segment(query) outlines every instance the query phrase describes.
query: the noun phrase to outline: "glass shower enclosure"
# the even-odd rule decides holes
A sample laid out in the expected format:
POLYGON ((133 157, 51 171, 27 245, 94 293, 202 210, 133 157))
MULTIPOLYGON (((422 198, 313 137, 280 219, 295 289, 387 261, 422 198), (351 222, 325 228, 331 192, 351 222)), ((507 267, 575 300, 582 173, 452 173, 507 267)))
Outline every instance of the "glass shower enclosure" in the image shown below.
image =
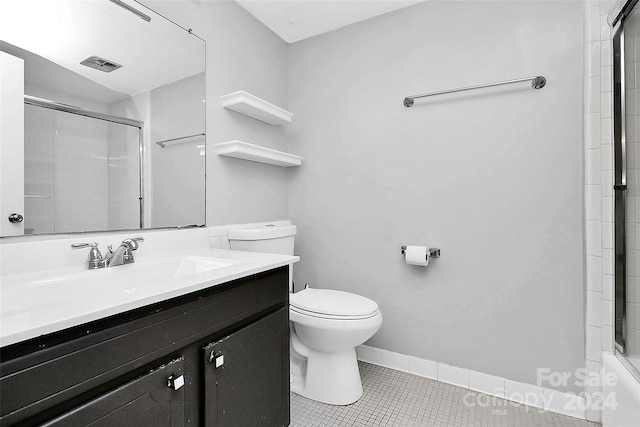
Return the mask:
POLYGON ((78 232, 101 230, 137 229, 143 227, 143 191, 141 171, 143 147, 141 122, 76 107, 40 98, 25 96, 24 180, 25 234, 44 234, 78 232))
POLYGON ((615 238, 614 249, 615 301, 614 326, 616 351, 627 363, 625 363, 634 374, 640 378, 640 7, 636 7, 638 0, 628 0, 613 20, 613 116, 614 150, 614 222, 615 238))

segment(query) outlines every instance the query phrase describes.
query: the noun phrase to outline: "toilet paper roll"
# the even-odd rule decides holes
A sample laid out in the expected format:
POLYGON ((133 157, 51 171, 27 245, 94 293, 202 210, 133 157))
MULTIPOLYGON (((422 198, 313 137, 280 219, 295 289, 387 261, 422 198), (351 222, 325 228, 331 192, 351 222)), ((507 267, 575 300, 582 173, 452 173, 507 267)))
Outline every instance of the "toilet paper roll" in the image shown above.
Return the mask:
POLYGON ((428 266, 429 262, 429 258, 427 255, 428 251, 427 247, 423 246, 407 246, 405 252, 405 260, 407 264, 411 265, 424 266, 428 266))

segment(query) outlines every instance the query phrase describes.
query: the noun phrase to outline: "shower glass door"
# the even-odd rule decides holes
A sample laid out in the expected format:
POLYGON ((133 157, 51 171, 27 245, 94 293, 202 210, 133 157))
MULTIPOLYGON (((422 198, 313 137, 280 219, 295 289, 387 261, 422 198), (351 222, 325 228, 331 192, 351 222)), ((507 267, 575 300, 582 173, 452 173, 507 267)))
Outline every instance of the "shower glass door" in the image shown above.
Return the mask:
POLYGON ((618 353, 623 355, 640 372, 640 8, 636 7, 637 0, 628 2, 619 15, 619 20, 614 26, 613 50, 614 110, 613 115, 615 172, 614 170, 615 236, 615 342, 618 353))
POLYGON ((33 105, 25 104, 24 161, 24 214, 25 234, 44 234, 141 228, 140 128, 111 121, 33 105))

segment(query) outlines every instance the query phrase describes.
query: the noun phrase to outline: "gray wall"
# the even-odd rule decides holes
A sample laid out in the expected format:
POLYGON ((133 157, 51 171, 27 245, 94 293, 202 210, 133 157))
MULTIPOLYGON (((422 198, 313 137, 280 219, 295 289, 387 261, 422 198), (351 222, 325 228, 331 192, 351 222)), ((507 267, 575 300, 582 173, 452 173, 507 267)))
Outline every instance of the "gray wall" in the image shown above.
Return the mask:
POLYGON ((216 143, 237 139, 279 150, 287 150, 287 127, 271 126, 220 107, 219 96, 240 90, 244 90, 287 109, 287 44, 234 2, 229 0, 213 1, 142 0, 143 4, 166 16, 183 27, 189 28, 206 41, 207 158, 206 205, 208 226, 279 219, 287 218, 288 171, 283 168, 217 156, 214 147, 216 143))
POLYGON ((205 213, 205 157, 200 156, 200 151, 197 146, 205 143, 204 138, 196 139, 187 144, 178 144, 164 148, 159 146, 154 142, 184 136, 205 133, 205 108, 203 102, 206 85, 206 73, 202 73, 152 90, 150 96, 151 143, 147 147, 151 159, 150 163, 152 192, 151 207, 151 227, 168 227, 186 224, 201 225, 206 222, 205 213))
POLYGON ((584 365, 584 326, 582 150, 582 73, 583 11, 581 2, 455 2, 428 2, 291 45, 289 52, 289 109, 296 114, 290 129, 290 149, 306 158, 303 166, 291 172, 289 219, 298 225, 296 283, 355 292, 378 301, 385 323, 367 345, 535 384, 537 368, 573 372, 584 365), (407 95, 538 74, 547 76, 548 86, 536 92, 525 84, 416 101, 410 110, 401 105, 407 95), (406 265, 399 251, 402 244, 430 245, 442 248, 442 257, 427 269, 406 265))

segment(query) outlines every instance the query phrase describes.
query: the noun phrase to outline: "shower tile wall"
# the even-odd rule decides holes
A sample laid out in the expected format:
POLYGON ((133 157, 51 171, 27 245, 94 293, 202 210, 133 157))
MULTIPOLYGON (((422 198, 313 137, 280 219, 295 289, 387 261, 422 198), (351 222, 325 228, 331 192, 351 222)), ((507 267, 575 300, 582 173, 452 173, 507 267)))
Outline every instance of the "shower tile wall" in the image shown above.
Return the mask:
POLYGON ((105 229, 107 222, 107 180, 106 176, 107 138, 107 124, 103 122, 52 110, 46 110, 39 107, 27 106, 25 112, 25 187, 26 200, 25 228, 27 232, 44 233, 105 229))
MULTIPOLYGON (((139 145, 137 128, 111 123, 105 121, 33 106, 25 105, 25 230, 27 234, 33 234, 136 228, 139 224, 139 145)), ((52 90, 29 86, 25 90, 27 94, 87 108, 95 111, 127 117, 123 101, 110 105, 107 111, 107 105, 74 97, 52 90)))
POLYGON ((105 229, 108 222, 108 189, 107 166, 108 151, 107 146, 108 137, 107 122, 66 113, 56 112, 55 162, 56 178, 56 218, 57 232, 67 232, 105 229))
MULTIPOLYGON (((612 116, 612 68, 611 31, 606 19, 615 1, 594 0, 585 2, 585 174, 585 199, 587 278, 586 307, 586 367, 589 372, 597 374, 602 366, 602 352, 613 352, 613 159, 612 116)), ((601 416, 599 408, 590 408, 587 412, 588 420, 599 421, 601 416)), ((598 393, 602 391, 600 386, 587 386, 585 390, 589 393, 598 393)))
MULTIPOLYGON (((139 139, 139 132, 138 128, 113 124, 109 124, 109 159, 108 163, 109 185, 109 229, 130 229, 139 228, 140 196, 139 139)), ((144 92, 108 105, 109 114, 117 116, 131 118, 146 123, 144 139, 145 150, 148 150, 149 144, 148 132, 149 124, 149 92, 144 92)), ((145 200, 149 192, 145 190, 145 200)))
POLYGON ((109 183, 108 196, 109 205, 108 210, 108 217, 109 229, 130 229, 139 227, 139 204, 140 190, 139 181, 140 177, 139 164, 139 132, 138 128, 116 124, 109 124, 108 163, 108 179, 109 183))
POLYGON ((54 163, 53 165, 55 135, 53 131, 54 125, 54 115, 52 110, 25 105, 25 133, 24 156, 25 162, 24 166, 25 186, 25 212, 32 213, 25 216, 25 234, 40 233, 55 233, 55 228, 55 188, 54 184, 55 176, 54 163))

